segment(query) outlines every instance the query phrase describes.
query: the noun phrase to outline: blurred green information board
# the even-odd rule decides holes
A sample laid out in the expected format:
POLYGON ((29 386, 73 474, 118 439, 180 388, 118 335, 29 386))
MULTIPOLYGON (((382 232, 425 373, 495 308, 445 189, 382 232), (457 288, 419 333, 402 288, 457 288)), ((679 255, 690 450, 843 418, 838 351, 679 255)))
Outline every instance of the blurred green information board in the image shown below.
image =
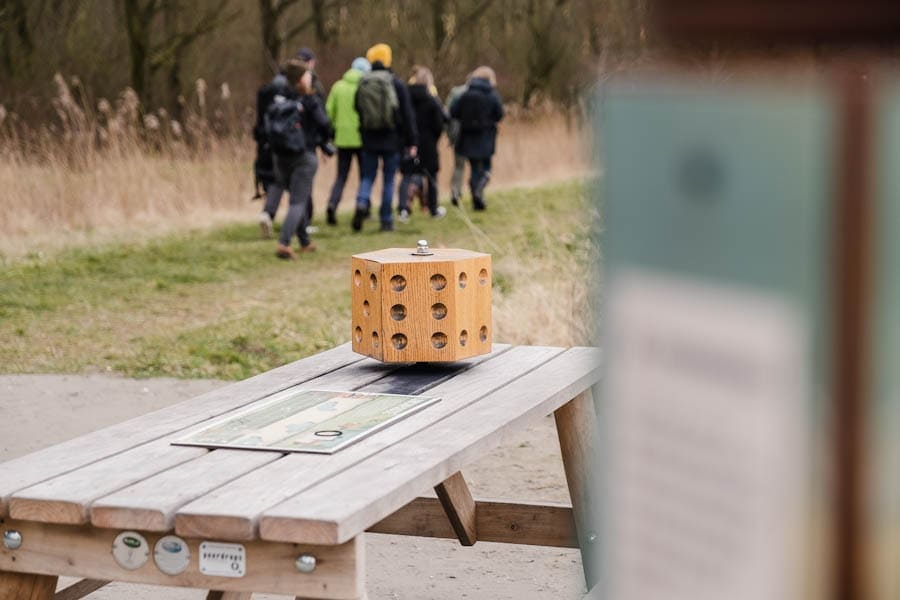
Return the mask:
POLYGON ((828 258, 834 149, 834 104, 824 89, 814 84, 732 81, 712 83, 688 78, 668 81, 628 79, 609 84, 601 93, 599 131, 604 179, 601 188, 603 271, 601 338, 609 365, 601 394, 600 596, 620 600, 791 600, 822 597, 820 570, 826 559, 818 544, 826 533, 828 498, 823 472, 826 440, 823 423, 828 392, 822 349, 827 347, 829 298, 828 258))

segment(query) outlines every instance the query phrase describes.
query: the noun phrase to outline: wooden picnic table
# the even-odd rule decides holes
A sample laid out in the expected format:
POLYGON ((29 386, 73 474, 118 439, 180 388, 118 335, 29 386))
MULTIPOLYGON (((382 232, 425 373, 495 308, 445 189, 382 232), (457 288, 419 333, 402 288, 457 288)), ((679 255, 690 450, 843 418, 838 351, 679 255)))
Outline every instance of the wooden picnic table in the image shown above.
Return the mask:
POLYGON ((590 547, 596 535, 590 523, 585 478, 595 419, 590 389, 600 378, 600 357, 598 349, 495 345, 492 353, 449 365, 386 365, 353 353, 347 344, 157 411, 0 464, 0 527, 5 537, 0 549, 0 600, 53 598, 58 575, 84 578, 55 597, 77 599, 109 581, 178 586, 210 590, 209 599, 247 600, 253 592, 293 595, 298 598, 365 599, 363 533, 372 532, 459 539, 466 546, 482 541, 582 548, 589 589, 596 579, 590 547), (331 455, 205 448, 171 445, 184 431, 295 386, 299 389, 334 389, 435 396, 442 400, 331 455), (573 506, 473 500, 459 470, 503 442, 509 433, 554 412, 573 506), (225 576, 200 572, 198 557, 212 543, 238 544, 245 559, 243 577, 225 576), (156 542, 170 534, 186 540, 190 556, 186 570, 173 576, 163 573, 152 556, 156 542), (124 569, 113 559, 112 546, 118 535, 137 531, 149 544, 151 558, 136 569, 124 569), (433 487, 438 498, 420 496, 433 487))

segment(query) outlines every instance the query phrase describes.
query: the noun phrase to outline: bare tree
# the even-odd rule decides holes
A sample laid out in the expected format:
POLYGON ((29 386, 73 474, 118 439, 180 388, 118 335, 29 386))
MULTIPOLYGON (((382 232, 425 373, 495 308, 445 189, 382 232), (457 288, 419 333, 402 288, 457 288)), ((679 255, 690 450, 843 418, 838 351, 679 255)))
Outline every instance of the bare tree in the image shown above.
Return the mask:
POLYGON ((8 73, 12 74, 15 68, 14 57, 16 53, 16 47, 21 48, 26 60, 31 54, 34 49, 28 18, 28 4, 23 0, 5 0, 0 7, 0 63, 8 73))
POLYGON ((328 24, 328 13, 339 5, 339 0, 310 0, 310 14, 291 26, 287 26, 290 8, 300 5, 300 0, 259 0, 261 30, 263 46, 263 74, 270 74, 276 70, 281 58, 282 47, 313 26, 317 44, 323 45, 329 42, 336 33, 328 24))
POLYGON ((131 70, 131 83, 136 93, 145 103, 149 100, 147 83, 152 76, 162 69, 167 69, 168 104, 177 111, 176 98, 180 91, 181 70, 185 53, 195 42, 237 17, 238 12, 228 12, 229 0, 214 3, 190 23, 182 22, 187 13, 179 0, 123 0, 131 70), (163 23, 163 28, 154 27, 161 16, 163 23))

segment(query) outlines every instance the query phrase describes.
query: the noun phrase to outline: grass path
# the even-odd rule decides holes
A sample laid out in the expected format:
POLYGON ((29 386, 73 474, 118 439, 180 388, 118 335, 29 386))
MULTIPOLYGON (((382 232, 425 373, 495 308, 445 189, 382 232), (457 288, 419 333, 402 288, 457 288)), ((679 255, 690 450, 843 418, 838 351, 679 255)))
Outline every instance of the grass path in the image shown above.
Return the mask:
POLYGON ((499 192, 490 196, 490 210, 477 214, 452 209, 445 220, 434 222, 421 214, 392 234, 377 233, 377 224, 370 221, 362 234, 350 235, 347 214, 338 228, 324 228, 315 238, 320 251, 289 263, 273 257, 274 241, 261 239, 252 221, 198 233, 186 232, 141 242, 69 250, 48 257, 32 255, 0 264, 0 371, 7 373, 40 373, 112 371, 138 377, 163 376, 241 379, 349 340, 349 258, 352 254, 385 247, 412 246, 423 236, 435 247, 462 247, 494 254, 494 332, 497 341, 555 344, 584 343, 587 326, 584 311, 587 292, 584 274, 590 259, 587 204, 582 183, 571 183, 550 187, 499 192))

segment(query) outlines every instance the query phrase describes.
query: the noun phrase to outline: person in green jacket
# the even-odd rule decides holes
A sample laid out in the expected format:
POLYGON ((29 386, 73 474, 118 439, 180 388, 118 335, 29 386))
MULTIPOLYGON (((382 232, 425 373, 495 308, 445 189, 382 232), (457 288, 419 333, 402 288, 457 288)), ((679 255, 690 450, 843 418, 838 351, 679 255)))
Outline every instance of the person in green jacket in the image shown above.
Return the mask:
POLYGON ((335 142, 338 158, 337 175, 330 194, 327 210, 327 221, 329 225, 336 225, 336 210, 342 196, 353 158, 356 158, 358 169, 360 165, 360 152, 362 144, 359 128, 360 120, 354 104, 356 92, 362 75, 372 69, 367 59, 359 57, 353 61, 350 69, 332 87, 326 102, 326 110, 335 130, 335 142))

